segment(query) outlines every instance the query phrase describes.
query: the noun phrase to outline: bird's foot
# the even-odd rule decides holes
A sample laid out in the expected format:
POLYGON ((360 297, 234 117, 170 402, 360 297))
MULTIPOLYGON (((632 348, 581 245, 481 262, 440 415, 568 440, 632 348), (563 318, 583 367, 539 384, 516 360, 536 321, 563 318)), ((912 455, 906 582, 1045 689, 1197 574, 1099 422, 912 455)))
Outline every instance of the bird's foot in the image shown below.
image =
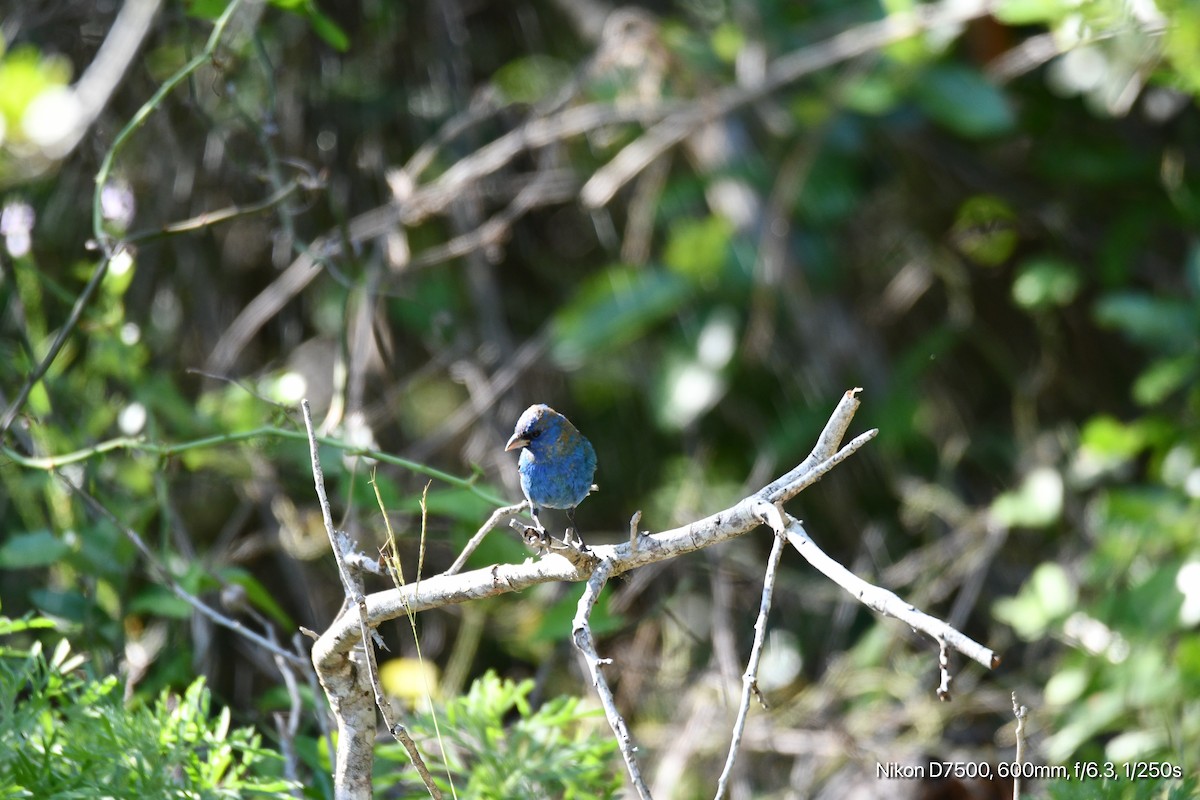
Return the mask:
POLYGON ((540 524, 536 527, 530 526, 515 520, 510 520, 510 526, 518 531, 527 547, 536 550, 539 556, 547 554, 552 548, 554 540, 540 524))

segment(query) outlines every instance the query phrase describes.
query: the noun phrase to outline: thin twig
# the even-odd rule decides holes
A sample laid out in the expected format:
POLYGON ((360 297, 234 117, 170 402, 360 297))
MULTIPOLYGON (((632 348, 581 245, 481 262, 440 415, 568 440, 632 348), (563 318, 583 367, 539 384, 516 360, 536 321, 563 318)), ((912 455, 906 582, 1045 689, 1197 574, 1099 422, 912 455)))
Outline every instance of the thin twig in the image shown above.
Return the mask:
POLYGON ((528 212, 541 206, 564 203, 573 198, 578 191, 579 181, 572 172, 556 171, 540 174, 520 191, 504 209, 462 234, 413 256, 407 266, 411 269, 427 267, 471 254, 479 250, 496 247, 509 238, 512 226, 528 212))
POLYGON ((102 251, 101 259, 44 356, 27 378, 11 404, 0 419, 0 438, 4 435, 27 400, 33 388, 47 372, 76 326, 106 275, 113 260, 123 253, 123 247, 112 243, 104 230, 101 196, 112 170, 117 155, 131 136, 159 106, 168 94, 194 72, 212 59, 226 26, 240 4, 240 0, 233 0, 217 19, 204 49, 163 83, 117 134, 103 158, 97 174, 92 203, 92 218, 93 238, 102 251))
POLYGON ((1016 692, 1012 691, 1012 703, 1013 711, 1016 721, 1015 738, 1016 742, 1014 759, 1015 767, 1013 771, 1013 800, 1020 800, 1022 766, 1024 762, 1025 732, 1025 724, 1029 708, 1023 705, 1019 705, 1016 692))
POLYGON ((290 703, 288 713, 276 712, 274 718, 280 742, 280 748, 284 764, 284 776, 287 780, 296 782, 296 787, 292 794, 298 798, 303 796, 300 786, 297 765, 298 760, 295 748, 295 739, 298 731, 302 707, 302 701, 298 683, 290 665, 279 656, 274 655, 275 662, 283 678, 290 703))
POLYGON ((637 749, 633 742, 626 723, 616 706, 614 696, 599 667, 611 663, 611 659, 602 659, 598 655, 590 628, 590 615, 609 577, 613 566, 611 561, 601 560, 594 570, 579 601, 573 624, 573 639, 577 648, 582 654, 609 723, 615 735, 632 783, 639 796, 645 800, 651 800, 650 791, 644 780, 635 754, 637 749))
POLYGON ((111 262, 117 253, 102 258, 83 290, 76 300, 65 322, 59 329, 46 354, 30 374, 0 420, 0 438, 4 435, 27 400, 33 388, 44 376, 78 323, 85 309, 89 304, 107 273, 111 262))
POLYGON ((448 575, 454 575, 459 572, 490 531, 500 526, 502 522, 515 517, 528 507, 528 500, 517 504, 503 507, 495 510, 488 519, 471 538, 460 554, 453 563, 443 574, 448 575))
MULTIPOLYGON (((68 453, 46 456, 27 456, 0 444, 0 453, 20 466, 49 471, 71 464, 86 461, 102 454, 116 450, 147 453, 163 458, 171 458, 190 451, 265 438, 305 441, 307 437, 299 431, 271 426, 263 426, 252 429, 232 432, 175 443, 159 443, 148 441, 142 437, 119 437, 68 453)), ((318 444, 339 449, 347 456, 369 458, 414 472, 470 492, 484 501, 497 506, 503 506, 505 502, 472 479, 465 479, 418 462, 354 444, 332 437, 318 436, 318 444)))
POLYGON ((939 669, 940 681, 936 693, 939 699, 944 702, 948 702, 952 699, 951 690, 952 674, 950 670, 950 649, 948 643, 942 639, 939 646, 939 669))
POLYGON ((816 568, 869 608, 879 613, 897 618, 911 627, 925 633, 940 643, 944 643, 989 669, 995 669, 1000 663, 999 656, 942 621, 924 613, 902 600, 892 592, 869 583, 855 575, 822 551, 808 535, 800 521, 785 514, 788 541, 816 568))
POLYGON ((930 28, 965 22, 988 13, 991 2, 958 2, 950 1, 932 6, 918 6, 909 12, 893 14, 882 19, 847 30, 827 40, 808 46, 779 58, 768 67, 762 81, 748 86, 734 85, 700 98, 677 112, 668 115, 620 151, 611 161, 595 172, 581 190, 580 197, 585 206, 596 208, 607 205, 621 188, 671 148, 711 121, 732 112, 808 75, 833 65, 871 52, 930 28))
POLYGON ((305 661, 293 653, 248 628, 242 623, 219 612, 189 592, 178 583, 170 571, 136 531, 125 523, 90 493, 78 486, 56 469, 54 473, 72 493, 78 497, 96 513, 111 522, 130 541, 146 560, 156 578, 165 585, 178 597, 186 602, 199 613, 216 624, 229 629, 269 651, 274 656, 294 666, 305 666, 305 661))
POLYGON ((776 533, 766 568, 758 618, 755 625, 755 634, 751 651, 743 677, 743 689, 726 762, 719 779, 715 797, 719 800, 725 796, 738 752, 741 744, 752 696, 756 696, 765 709, 765 704, 757 683, 758 669, 766 637, 767 620, 771 606, 776 575, 786 544, 782 521, 778 509, 769 503, 763 503, 765 519, 776 533), (766 509, 775 512, 770 514, 766 509))
POLYGON ((136 243, 150 241, 168 236, 200 230, 241 217, 255 215, 281 205, 302 189, 308 190, 320 188, 307 179, 296 179, 289 182, 268 196, 258 201, 242 205, 234 205, 197 215, 187 219, 167 224, 158 229, 136 232, 124 238, 126 243, 136 243))

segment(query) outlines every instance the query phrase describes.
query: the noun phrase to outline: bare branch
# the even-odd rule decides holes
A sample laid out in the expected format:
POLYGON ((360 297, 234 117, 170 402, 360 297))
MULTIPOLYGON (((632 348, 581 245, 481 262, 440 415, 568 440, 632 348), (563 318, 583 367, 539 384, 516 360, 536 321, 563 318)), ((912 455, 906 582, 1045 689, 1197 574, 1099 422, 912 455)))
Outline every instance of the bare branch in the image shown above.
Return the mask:
POLYGON ((132 543, 146 560, 156 578, 199 613, 216 624, 232 631, 272 653, 277 658, 295 667, 305 664, 301 658, 272 641, 248 628, 242 623, 219 612, 188 591, 176 581, 172 573, 136 531, 125 523, 91 494, 78 486, 56 469, 55 474, 71 492, 78 497, 98 515, 108 520, 132 543))
POLYGON ((940 643, 939 654, 939 668, 940 682, 936 692, 939 699, 944 702, 948 702, 952 699, 950 686, 952 681, 952 674, 949 669, 950 665, 950 649, 947 642, 943 639, 940 643))
POLYGON ((635 754, 636 750, 624 719, 617 708, 613 694, 600 668, 604 665, 611 664, 611 659, 601 659, 597 653, 589 622, 592 610, 609 578, 613 565, 611 561, 601 560, 594 570, 579 601, 573 624, 573 641, 582 655, 610 725, 615 735, 632 782, 639 796, 645 800, 649 800, 651 795, 642 775, 635 754))
MULTIPOLYGON (((391 708, 380 683, 373 642, 377 634, 369 621, 360 579, 350 572, 344 552, 346 548, 345 538, 335 531, 319 458, 319 448, 308 401, 303 399, 301 404, 309 443, 312 473, 325 527, 331 543, 348 602, 357 608, 362 656, 367 670, 355 670, 358 687, 366 680, 390 733, 405 748, 431 796, 439 800, 442 796, 405 726, 392 720, 391 708)), ((339 733, 334 777, 339 797, 371 797, 370 781, 375 729, 375 713, 363 713, 361 697, 355 705, 355 714, 344 714, 342 703, 336 703, 331 695, 330 700, 338 723, 339 733)), ((330 690, 322 673, 322 684, 330 695, 330 690)))
MULTIPOLYGON (((681 527, 652 534, 638 531, 639 515, 630 520, 630 539, 619 544, 594 546, 586 549, 566 548, 546 538, 533 542, 543 551, 540 558, 519 564, 501 564, 457 574, 465 555, 448 572, 421 581, 361 597, 358 621, 341 614, 315 643, 311 656, 334 707, 346 701, 332 696, 333 691, 352 691, 348 663, 358 644, 368 640, 367 629, 387 620, 425 610, 516 591, 551 581, 588 582, 574 621, 574 640, 584 657, 623 753, 630 775, 641 797, 650 796, 641 777, 627 728, 599 668, 606 662, 597 655, 587 620, 601 589, 611 577, 736 538, 766 522, 780 538, 784 537, 813 565, 875 611, 895 617, 990 668, 999 664, 998 656, 941 621, 923 613, 890 592, 863 581, 823 553, 807 535, 799 521, 782 511, 780 505, 813 483, 875 436, 873 429, 841 445, 858 406, 857 389, 844 393, 809 456, 797 467, 731 507, 681 527)), ((744 677, 743 705, 731 745, 730 765, 736 755, 761 652, 774 572, 781 554, 774 552, 766 575, 755 646, 744 677)), ((515 507, 499 510, 475 535, 478 540, 515 507)), ((526 528, 512 519, 513 527, 526 528)))
POLYGON ((449 576, 458 574, 469 558, 482 542, 485 536, 504 521, 515 517, 529 506, 527 500, 517 504, 503 507, 495 510, 488 519, 471 538, 455 561, 443 574, 449 576))
POLYGON ((1023 705, 1019 705, 1016 692, 1012 691, 1012 707, 1016 722, 1015 737, 1016 743, 1014 761, 1016 767, 1013 771, 1013 800, 1020 800, 1022 766, 1025 758, 1024 750, 1025 746, 1025 724, 1029 709, 1023 705))
POLYGON ((667 116, 626 147, 590 178, 581 191, 581 200, 587 207, 607 206, 619 189, 655 161, 666 151, 708 123, 806 76, 833 65, 865 54, 912 36, 923 30, 962 23, 986 14, 991 6, 988 2, 956 2, 950 0, 934 6, 918 6, 910 12, 893 14, 881 20, 852 28, 826 40, 781 57, 769 66, 762 81, 748 86, 731 86, 700 98, 686 107, 667 116))
POLYGON ((1000 664, 1000 656, 940 620, 924 613, 902 600, 892 592, 862 580, 823 552, 808 535, 800 521, 786 514, 786 532, 788 541, 816 568, 868 607, 879 613, 897 618, 917 630, 924 632, 940 643, 942 642, 989 669, 993 669, 1000 664))
MULTIPOLYGON (((743 675, 743 689, 726 762, 719 779, 715 797, 719 800, 725 796, 741 742, 751 702, 752 696, 756 696, 765 709, 765 703, 757 685, 757 673, 766 637, 767 622, 772 600, 775 579, 787 540, 782 534, 782 521, 778 519, 778 527, 766 568, 759 613, 755 626, 755 634, 746 669, 743 675)), ((764 515, 774 512, 770 515, 776 519, 781 515, 776 507, 764 502, 764 515)))
MULTIPOLYGON (((761 501, 781 502, 809 486, 876 435, 874 430, 861 434, 842 448, 837 450, 858 406, 857 389, 845 393, 826 425, 812 453, 799 466, 751 496, 726 509, 684 526, 638 537, 636 549, 631 542, 590 547, 589 558, 570 559, 558 551, 551 551, 540 559, 519 564, 501 564, 454 575, 442 574, 423 580, 419 586, 411 585, 370 594, 365 597, 369 622, 373 625, 410 613, 518 591, 546 582, 563 581, 579 582, 589 579, 596 563, 610 559, 614 576, 651 563, 659 562, 742 536, 761 524, 754 510, 761 501)), ((335 665, 355 646, 360 634, 352 620, 339 618, 325 631, 312 652, 318 670, 335 665)))

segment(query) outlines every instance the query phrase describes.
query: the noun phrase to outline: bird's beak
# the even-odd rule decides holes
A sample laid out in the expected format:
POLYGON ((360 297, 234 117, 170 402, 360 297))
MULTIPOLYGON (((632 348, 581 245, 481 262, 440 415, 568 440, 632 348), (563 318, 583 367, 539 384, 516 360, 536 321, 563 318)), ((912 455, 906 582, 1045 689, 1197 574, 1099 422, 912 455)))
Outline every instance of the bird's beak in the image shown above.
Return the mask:
POLYGON ((514 434, 508 441, 505 448, 505 452, 528 446, 530 442, 529 438, 514 434))

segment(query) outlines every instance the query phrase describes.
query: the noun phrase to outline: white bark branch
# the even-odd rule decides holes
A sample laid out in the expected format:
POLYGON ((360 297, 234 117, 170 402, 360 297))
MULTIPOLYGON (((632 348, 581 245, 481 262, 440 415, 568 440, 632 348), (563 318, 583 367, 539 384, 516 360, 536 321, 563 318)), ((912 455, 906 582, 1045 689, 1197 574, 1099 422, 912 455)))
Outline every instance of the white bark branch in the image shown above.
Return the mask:
POLYGON ((598 655, 590 628, 590 615, 609 577, 612 567, 612 561, 602 560, 595 568, 578 603, 576 615, 573 622, 573 638, 575 645, 583 656, 593 684, 617 741, 635 790, 642 800, 650 800, 651 795, 643 777, 635 753, 636 749, 626 723, 616 706, 615 698, 600 668, 611 663, 611 659, 602 659, 598 655))
MULTIPOLYGON (((311 657, 335 710, 356 714, 355 722, 374 734, 374 715, 370 703, 371 685, 352 655, 364 637, 364 631, 390 619, 438 607, 514 592, 551 581, 588 582, 575 622, 574 639, 584 655, 623 751, 634 785, 644 798, 650 796, 641 778, 625 724, 616 710, 599 669, 603 662, 596 654, 587 622, 590 611, 604 584, 612 577, 652 563, 679 556, 739 537, 766 522, 819 570, 875 611, 897 618, 991 669, 1000 662, 996 654, 944 623, 907 604, 891 592, 864 581, 822 552, 809 538, 800 522, 781 510, 781 504, 809 486, 877 435, 872 429, 841 445, 859 403, 856 389, 844 393, 809 456, 793 470, 730 507, 682 527, 651 534, 639 534, 636 517, 631 522, 631 539, 616 545, 594 546, 586 550, 554 551, 520 564, 500 564, 459 574, 444 573, 418 582, 367 595, 361 599, 361 616, 341 614, 317 640, 311 657)), ((369 755, 357 754, 354 768, 370 775, 369 755)), ((481 536, 510 509, 504 509, 480 529, 481 536)), ((763 608, 768 606, 770 597, 764 595, 763 608)), ((754 675, 753 660, 746 673, 754 675)))

